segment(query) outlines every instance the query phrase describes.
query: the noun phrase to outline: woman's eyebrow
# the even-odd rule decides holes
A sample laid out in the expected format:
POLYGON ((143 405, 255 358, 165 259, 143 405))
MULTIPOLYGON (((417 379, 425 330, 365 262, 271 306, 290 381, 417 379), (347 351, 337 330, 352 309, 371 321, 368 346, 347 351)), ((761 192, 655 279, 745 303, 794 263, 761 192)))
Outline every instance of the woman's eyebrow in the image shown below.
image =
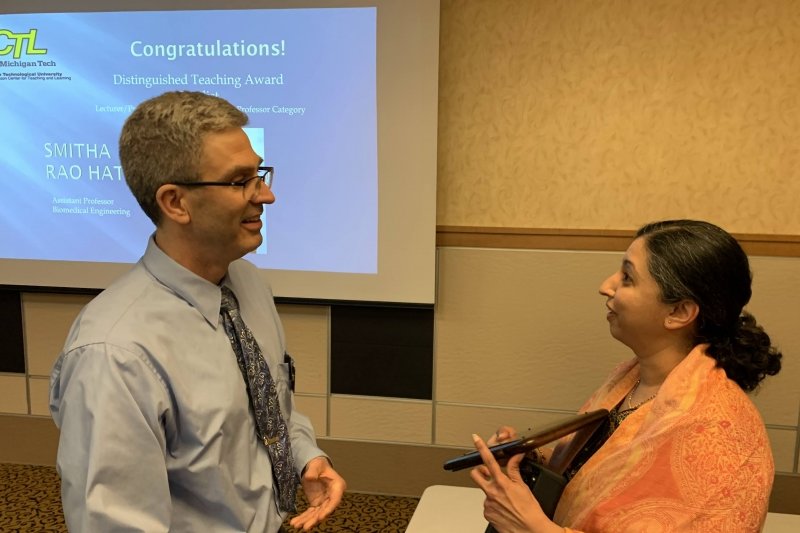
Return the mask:
POLYGON ((623 259, 622 264, 622 269, 625 270, 636 273, 636 270, 635 265, 628 259, 623 259))

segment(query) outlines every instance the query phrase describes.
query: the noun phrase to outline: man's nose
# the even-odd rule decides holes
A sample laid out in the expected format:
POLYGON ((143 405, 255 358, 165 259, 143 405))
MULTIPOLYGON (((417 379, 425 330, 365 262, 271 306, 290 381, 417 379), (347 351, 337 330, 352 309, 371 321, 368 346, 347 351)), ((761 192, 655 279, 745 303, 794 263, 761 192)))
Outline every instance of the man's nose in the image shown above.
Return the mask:
POLYGON ((274 194, 269 186, 263 183, 252 198, 251 202, 255 203, 264 204, 270 204, 274 203, 276 199, 274 194))

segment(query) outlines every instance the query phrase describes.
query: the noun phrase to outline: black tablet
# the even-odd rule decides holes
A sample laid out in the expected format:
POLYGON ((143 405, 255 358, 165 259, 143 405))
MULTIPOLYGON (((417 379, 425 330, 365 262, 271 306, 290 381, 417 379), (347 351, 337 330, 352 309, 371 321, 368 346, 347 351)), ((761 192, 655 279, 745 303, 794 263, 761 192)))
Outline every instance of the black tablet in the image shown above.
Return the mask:
MULTIPOLYGON (((601 422, 607 418, 608 410, 601 409, 585 413, 577 414, 556 422, 543 426, 527 436, 511 441, 495 445, 489 448, 493 455, 501 463, 513 456, 520 453, 526 453, 576 431, 594 425, 594 429, 600 426, 601 422)), ((456 471, 476 466, 483 462, 478 451, 473 451, 447 461, 443 465, 445 470, 456 471)))

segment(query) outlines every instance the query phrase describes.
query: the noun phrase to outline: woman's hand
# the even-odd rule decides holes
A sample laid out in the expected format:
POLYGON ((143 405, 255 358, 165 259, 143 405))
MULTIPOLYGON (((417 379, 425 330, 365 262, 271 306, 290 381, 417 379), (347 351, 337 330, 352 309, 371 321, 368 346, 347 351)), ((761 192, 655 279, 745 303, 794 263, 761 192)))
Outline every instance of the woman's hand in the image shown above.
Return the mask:
POLYGON ((486 442, 487 446, 492 446, 519 438, 517 432, 514 427, 508 426, 501 426, 490 437, 486 442))
POLYGON ((476 448, 480 454, 484 464, 473 468, 470 475, 476 484, 486 495, 484 506, 484 516, 499 533, 520 533, 524 532, 537 533, 563 533, 564 529, 549 520, 521 476, 519 468, 523 455, 519 454, 512 457, 506 467, 507 475, 502 469, 489 450, 487 444, 478 435, 472 435, 476 448))

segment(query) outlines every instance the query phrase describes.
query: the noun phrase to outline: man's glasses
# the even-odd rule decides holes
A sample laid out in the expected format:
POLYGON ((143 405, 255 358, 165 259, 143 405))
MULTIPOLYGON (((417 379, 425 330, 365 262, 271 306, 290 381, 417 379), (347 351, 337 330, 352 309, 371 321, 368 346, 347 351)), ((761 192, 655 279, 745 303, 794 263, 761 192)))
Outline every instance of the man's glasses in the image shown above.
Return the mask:
POLYGON ((174 185, 189 187, 212 186, 229 187, 240 188, 244 197, 249 199, 254 197, 261 191, 262 183, 271 188, 274 180, 274 167, 268 166, 266 167, 258 167, 256 176, 244 180, 231 182, 225 181, 203 181, 189 182, 185 181, 171 182, 174 185))

